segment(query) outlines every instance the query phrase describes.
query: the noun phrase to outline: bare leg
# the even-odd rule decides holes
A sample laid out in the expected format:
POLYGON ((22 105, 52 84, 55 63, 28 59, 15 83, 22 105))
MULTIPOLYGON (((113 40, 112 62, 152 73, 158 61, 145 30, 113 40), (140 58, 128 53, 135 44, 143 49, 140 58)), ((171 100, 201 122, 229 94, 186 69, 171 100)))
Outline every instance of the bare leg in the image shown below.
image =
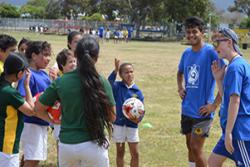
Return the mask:
POLYGON ((223 156, 213 153, 211 153, 208 159, 208 167, 222 167, 222 166, 224 162, 227 158, 223 156))
POLYGON ((131 157, 130 167, 139 167, 139 155, 138 142, 134 143, 128 143, 130 151, 131 157))
POLYGON ((117 167, 124 167, 124 161, 125 147, 125 143, 116 143, 116 154, 117 152, 116 157, 116 161, 117 167))
POLYGON ((190 145, 192 152, 192 154, 196 164, 196 167, 207 167, 207 160, 205 155, 203 151, 203 147, 205 142, 205 137, 198 136, 194 135, 191 135, 190 145))

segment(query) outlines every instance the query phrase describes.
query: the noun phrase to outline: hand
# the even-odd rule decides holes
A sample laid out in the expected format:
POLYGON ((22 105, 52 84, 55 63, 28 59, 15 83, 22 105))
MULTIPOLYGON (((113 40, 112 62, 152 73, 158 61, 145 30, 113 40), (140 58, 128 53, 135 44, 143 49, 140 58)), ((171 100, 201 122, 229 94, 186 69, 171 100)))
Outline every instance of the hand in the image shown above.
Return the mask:
POLYGON ((208 116, 208 115, 216 110, 216 106, 213 104, 209 104, 205 105, 199 108, 201 109, 199 111, 202 116, 208 116))
POLYGON ((227 151, 231 154, 234 152, 234 148, 232 142, 232 134, 231 133, 227 133, 226 131, 225 138, 225 146, 227 151))
POLYGON ((119 59, 115 58, 115 72, 117 73, 119 71, 120 61, 119 59))
POLYGON ((216 81, 220 81, 223 80, 223 79, 225 72, 226 65, 224 65, 221 69, 219 66, 219 62, 218 60, 216 61, 217 60, 213 61, 211 68, 213 75, 216 81))
POLYGON ((185 97, 186 93, 185 89, 183 88, 182 88, 178 90, 178 93, 181 99, 183 99, 185 97))
POLYGON ((58 70, 56 67, 51 67, 49 70, 49 77, 53 80, 54 80, 59 76, 57 76, 59 71, 58 70))
POLYGON ((30 70, 28 68, 25 70, 25 74, 26 76, 24 82, 24 86, 29 86, 31 74, 30 70))
POLYGON ((129 118, 129 120, 137 124, 141 121, 136 117, 131 115, 129 118))

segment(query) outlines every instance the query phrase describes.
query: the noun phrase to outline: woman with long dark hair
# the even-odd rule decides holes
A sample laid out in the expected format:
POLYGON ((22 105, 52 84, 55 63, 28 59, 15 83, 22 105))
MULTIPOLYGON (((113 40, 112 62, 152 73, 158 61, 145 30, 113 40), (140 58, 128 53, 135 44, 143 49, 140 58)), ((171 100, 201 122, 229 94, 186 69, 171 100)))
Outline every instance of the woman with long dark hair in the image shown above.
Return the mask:
POLYGON ((99 75, 95 67, 95 63, 97 62, 99 53, 99 45, 95 38, 90 35, 86 35, 78 42, 75 53, 78 62, 77 69, 70 72, 66 73, 60 78, 54 81, 48 89, 41 96, 36 104, 36 109, 39 114, 47 114, 46 109, 48 106, 52 106, 56 100, 60 100, 62 108, 61 130, 59 137, 60 141, 59 146, 59 166, 62 167, 74 166, 95 167, 108 167, 109 163, 107 147, 108 147, 109 143, 105 133, 105 128, 110 135, 111 133, 112 123, 115 119, 114 109, 115 111, 115 104, 110 84, 105 78, 99 75))

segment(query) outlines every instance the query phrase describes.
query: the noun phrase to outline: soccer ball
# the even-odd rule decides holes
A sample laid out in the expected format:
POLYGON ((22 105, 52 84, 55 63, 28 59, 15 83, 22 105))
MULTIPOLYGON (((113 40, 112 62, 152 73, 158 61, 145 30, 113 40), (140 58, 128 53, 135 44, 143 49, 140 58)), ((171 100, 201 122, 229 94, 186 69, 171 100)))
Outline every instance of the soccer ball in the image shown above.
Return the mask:
POLYGON ((142 102, 138 99, 134 97, 127 99, 124 103, 122 107, 123 113, 126 118, 130 119, 130 120, 135 118, 140 122, 142 119, 145 113, 144 106, 142 102))
MULTIPOLYGON (((48 114, 51 119, 52 119, 54 123, 60 123, 61 117, 61 107, 60 102, 56 101, 53 106, 49 106, 47 109, 48 114)), ((39 99, 39 98, 42 93, 43 92, 36 94, 33 98, 34 103, 36 103, 39 99)))

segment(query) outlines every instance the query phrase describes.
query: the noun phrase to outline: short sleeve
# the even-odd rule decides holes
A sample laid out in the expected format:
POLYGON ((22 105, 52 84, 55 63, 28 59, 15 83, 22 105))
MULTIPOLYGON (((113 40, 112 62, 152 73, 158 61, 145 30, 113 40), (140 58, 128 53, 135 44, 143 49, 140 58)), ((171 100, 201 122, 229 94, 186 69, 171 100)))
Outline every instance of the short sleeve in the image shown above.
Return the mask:
POLYGON ((185 51, 182 55, 181 59, 178 66, 178 71, 182 73, 184 72, 184 61, 185 51))
POLYGON ((230 96, 234 94, 238 94, 236 95, 240 96, 242 88, 242 85, 243 79, 241 75, 238 71, 230 71, 229 73, 229 70, 227 74, 227 78, 226 82, 231 85, 226 88, 227 90, 228 88, 229 96, 230 96))
POLYGON ((13 106, 13 107, 17 109, 24 104, 25 100, 20 94, 20 93, 13 89, 13 92, 12 92, 7 95, 8 103, 13 106))
POLYGON ((110 102, 114 107, 115 105, 115 101, 113 95, 112 89, 110 84, 107 80, 102 77, 101 76, 101 80, 103 84, 105 92, 106 92, 106 96, 107 95, 110 102))
POLYGON ((43 93, 39 98, 39 101, 44 105, 49 106, 53 106, 55 102, 55 101, 59 99, 57 92, 57 85, 59 81, 59 79, 56 80, 50 84, 50 85, 43 93))

